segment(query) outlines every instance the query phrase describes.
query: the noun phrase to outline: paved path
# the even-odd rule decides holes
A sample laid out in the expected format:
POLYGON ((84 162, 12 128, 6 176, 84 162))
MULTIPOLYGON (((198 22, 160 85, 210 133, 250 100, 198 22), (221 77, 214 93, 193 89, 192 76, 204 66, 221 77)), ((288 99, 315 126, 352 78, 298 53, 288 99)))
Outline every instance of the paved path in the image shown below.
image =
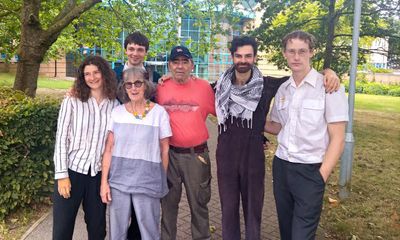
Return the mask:
MULTIPOLYGON (((212 182, 212 191, 213 195, 209 204, 210 220, 210 225, 215 227, 215 232, 212 233, 212 239, 218 240, 222 239, 221 232, 221 213, 218 190, 216 175, 216 171, 215 154, 217 129, 215 124, 208 120, 207 124, 209 129, 210 135, 209 143, 213 177, 212 182)), ((274 202, 272 193, 271 172, 267 170, 265 184, 265 193, 264 206, 263 210, 261 239, 266 240, 274 240, 279 239, 279 232, 277 222, 274 202)), ((179 211, 178 222, 178 240, 186 240, 191 239, 190 224, 190 213, 188 204, 186 198, 185 193, 183 193, 179 211)), ((52 232, 52 211, 35 227, 27 232, 25 236, 25 240, 50 240, 52 232)), ((82 211, 80 211, 75 225, 74 240, 83 240, 87 239, 86 229, 82 211)), ((241 228, 242 232, 242 239, 244 239, 244 234, 243 215, 241 220, 242 224, 241 228)))

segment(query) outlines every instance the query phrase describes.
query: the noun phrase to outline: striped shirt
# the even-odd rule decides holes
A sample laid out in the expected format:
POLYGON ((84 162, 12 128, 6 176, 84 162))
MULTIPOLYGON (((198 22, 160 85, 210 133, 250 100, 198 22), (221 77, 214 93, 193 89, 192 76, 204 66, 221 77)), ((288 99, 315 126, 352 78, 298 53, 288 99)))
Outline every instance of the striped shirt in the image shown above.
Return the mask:
POLYGON ((83 102, 74 97, 66 97, 63 101, 59 113, 55 148, 54 153, 55 179, 59 179, 68 177, 68 169, 83 174, 88 174, 89 170, 91 176, 95 176, 101 169, 101 160, 105 145, 107 130, 112 109, 119 104, 117 100, 105 99, 98 105, 95 98, 90 97, 87 102, 83 102))

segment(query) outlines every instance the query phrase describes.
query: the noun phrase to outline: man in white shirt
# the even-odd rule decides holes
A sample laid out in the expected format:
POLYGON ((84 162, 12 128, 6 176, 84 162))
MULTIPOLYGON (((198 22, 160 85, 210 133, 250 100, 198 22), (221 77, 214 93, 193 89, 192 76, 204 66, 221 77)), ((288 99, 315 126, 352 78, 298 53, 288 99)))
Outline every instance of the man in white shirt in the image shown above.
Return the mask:
POLYGON ((281 85, 276 95, 271 115, 271 121, 267 122, 265 129, 269 133, 278 134, 278 147, 273 162, 273 185, 280 229, 281 239, 286 240, 297 239, 301 240, 314 239, 322 209, 322 203, 326 181, 337 163, 344 147, 345 126, 348 119, 348 105, 343 85, 338 92, 326 95, 322 80, 323 76, 311 67, 311 59, 314 53, 315 40, 312 35, 302 31, 295 31, 285 36, 282 41, 283 53, 292 72, 290 79, 281 85))

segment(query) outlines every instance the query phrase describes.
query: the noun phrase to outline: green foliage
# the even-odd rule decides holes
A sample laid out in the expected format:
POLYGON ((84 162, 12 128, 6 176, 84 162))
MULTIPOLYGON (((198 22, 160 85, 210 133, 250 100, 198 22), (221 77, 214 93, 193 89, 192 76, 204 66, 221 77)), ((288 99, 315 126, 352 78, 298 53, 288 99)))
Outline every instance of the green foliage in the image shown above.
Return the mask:
MULTIPOLYGON (((396 96, 400 96, 400 85, 390 85, 374 82, 369 82, 364 79, 363 80, 361 76, 361 80, 357 80, 356 83, 355 91, 356 93, 360 93, 376 95, 385 95, 396 96)), ((346 90, 347 92, 349 88, 349 81, 347 80, 343 82, 346 90)))
POLYGON ((371 64, 365 64, 363 65, 359 65, 357 68, 358 70, 369 71, 373 73, 393 73, 393 70, 391 69, 378 68, 371 64))
MULTIPOLYGON (((290 32, 298 29, 309 32, 315 36, 318 41, 315 51, 315 55, 313 61, 314 68, 321 70, 323 66, 332 68, 340 75, 343 73, 348 72, 351 58, 353 16, 354 8, 354 1, 345 0, 337 1, 314 1, 310 0, 302 1, 287 1, 261 0, 260 8, 264 11, 261 26, 251 32, 261 43, 260 49, 266 52, 269 59, 281 69, 287 69, 286 62, 281 53, 281 39, 290 32), (332 45, 332 50, 328 47, 332 45)), ((370 47, 373 40, 378 37, 388 39, 391 44, 396 47, 390 47, 389 52, 389 57, 393 66, 397 60, 400 64, 400 37, 399 26, 400 0, 391 1, 385 0, 379 1, 367 0, 362 3, 362 13, 360 27, 360 35, 358 60, 360 64, 365 63, 367 54, 371 53, 370 47)))
POLYGON ((152 48, 150 48, 149 57, 164 57, 166 52, 174 45, 188 43, 193 53, 203 55, 211 49, 217 49, 217 34, 223 35, 227 33, 222 26, 226 25, 225 19, 234 26, 233 19, 240 20, 229 16, 233 14, 234 7, 239 2, 228 0, 192 1, 173 0, 167 1, 149 0, 145 1, 139 0, 126 1, 122 0, 109 1, 93 0, 72 1, 64 0, 38 0, 34 2, 27 0, 1 0, 0 8, 0 51, 5 54, 6 62, 18 52, 20 61, 18 67, 23 71, 17 73, 13 88, 24 91, 31 97, 35 96, 39 63, 44 60, 69 54, 73 55, 77 66, 87 54, 100 54, 110 61, 124 60, 124 51, 121 43, 127 34, 139 30, 151 39, 152 48), (189 17, 197 19, 196 25, 203 34, 199 35, 191 33, 188 37, 179 36, 180 19, 189 17), (32 61, 33 68, 24 67, 28 61, 32 61), (82 47, 91 48, 90 52, 78 50, 82 47))
POLYGON ((389 87, 386 85, 374 82, 370 82, 372 83, 368 83, 363 89, 363 92, 367 94, 378 95, 387 95, 389 87))
POLYGON ((53 100, 47 99, 32 99, 28 97, 21 92, 14 91, 8 88, 0 88, 0 190, 0 219, 3 219, 11 210, 25 206, 35 201, 40 201, 52 191, 53 175, 52 158, 56 128, 59 103, 53 100))
POLYGON ((18 12, 19 8, 18 5, 20 5, 22 1, 18 0, 16 1, 1 1, 0 4, 0 47, 1 53, 6 55, 5 61, 9 61, 11 57, 12 58, 17 50, 18 45, 12 39, 19 39, 20 35, 20 27, 19 16, 18 12), (11 35, 14 38, 10 38, 11 35))
MULTIPOLYGON (((200 35, 199 43, 191 46, 191 50, 203 54, 216 47, 216 34, 229 34, 221 29, 225 19, 229 19, 232 25, 240 19, 232 17, 235 3, 229 0, 195 1, 187 1, 183 2, 179 0, 163 1, 153 0, 143 1, 139 0, 127 1, 118 0, 116 1, 104 1, 95 5, 66 27, 56 41, 47 52, 46 59, 57 57, 64 53, 73 52, 78 59, 82 58, 77 50, 82 46, 90 48, 101 48, 108 60, 124 59, 124 50, 119 38, 123 37, 122 33, 130 33, 134 31, 141 31, 150 38, 152 48, 150 48, 149 57, 154 57, 158 53, 162 53, 169 50, 173 46, 179 44, 181 40, 178 35, 178 30, 180 23, 180 18, 187 16, 198 19, 196 23, 201 29, 209 31, 209 34, 200 35), (160 50, 160 43, 166 44, 160 50)), ((23 1, 3 0, 0 4, 0 17, 4 15, 0 24, 0 48, 2 53, 7 53, 7 58, 14 56, 19 45, 21 28, 20 19, 23 1)), ((70 1, 47 0, 49 1, 41 1, 40 18, 41 27, 46 30, 57 24, 57 16, 66 9, 70 1)))
POLYGON ((387 95, 400 97, 400 86, 399 86, 389 89, 387 95))

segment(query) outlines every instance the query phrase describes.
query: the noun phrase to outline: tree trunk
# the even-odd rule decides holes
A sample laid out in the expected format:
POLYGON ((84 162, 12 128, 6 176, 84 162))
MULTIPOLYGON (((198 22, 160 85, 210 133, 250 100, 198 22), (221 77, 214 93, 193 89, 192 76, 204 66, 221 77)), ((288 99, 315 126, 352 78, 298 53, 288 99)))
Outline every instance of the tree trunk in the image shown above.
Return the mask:
POLYGON ((37 79, 41 62, 44 56, 43 51, 38 51, 37 47, 41 45, 40 41, 42 32, 39 20, 39 12, 41 4, 41 0, 28 0, 23 2, 23 6, 21 12, 21 32, 20 45, 18 51, 18 56, 17 71, 13 89, 24 91, 29 96, 34 97, 36 92, 37 84, 37 79))
POLYGON ((326 45, 323 69, 330 68, 333 58, 333 44, 335 31, 336 17, 337 19, 335 12, 335 0, 330 0, 328 17, 327 21, 328 25, 328 30, 327 34, 326 45))
MULTIPOLYGON (((19 59, 17 65, 17 70, 14 85, 14 90, 20 90, 24 92, 31 97, 35 97, 37 86, 37 81, 41 62, 42 62, 46 52, 51 47, 48 45, 39 45, 37 40, 32 39, 30 43, 32 45, 25 44, 21 44, 18 53, 19 59)), ((40 35, 38 33, 36 36, 40 35)))
POLYGON ((57 39, 64 28, 83 13, 102 0, 86 0, 77 5, 75 1, 68 1, 68 2, 58 16, 56 16, 53 22, 46 31, 42 29, 39 18, 39 13, 41 4, 41 0, 24 0, 22 9, 21 10, 21 32, 20 43, 18 51, 19 60, 18 60, 16 77, 13 88, 16 90, 24 91, 28 96, 35 97, 37 86, 37 80, 40 68, 40 64, 43 60, 46 53, 51 46, 57 39))
POLYGON ((37 86, 37 80, 40 66, 40 62, 30 61, 19 59, 19 61, 17 64, 17 69, 16 76, 13 88, 16 90, 20 90, 25 92, 28 96, 33 97, 35 97, 37 86))

